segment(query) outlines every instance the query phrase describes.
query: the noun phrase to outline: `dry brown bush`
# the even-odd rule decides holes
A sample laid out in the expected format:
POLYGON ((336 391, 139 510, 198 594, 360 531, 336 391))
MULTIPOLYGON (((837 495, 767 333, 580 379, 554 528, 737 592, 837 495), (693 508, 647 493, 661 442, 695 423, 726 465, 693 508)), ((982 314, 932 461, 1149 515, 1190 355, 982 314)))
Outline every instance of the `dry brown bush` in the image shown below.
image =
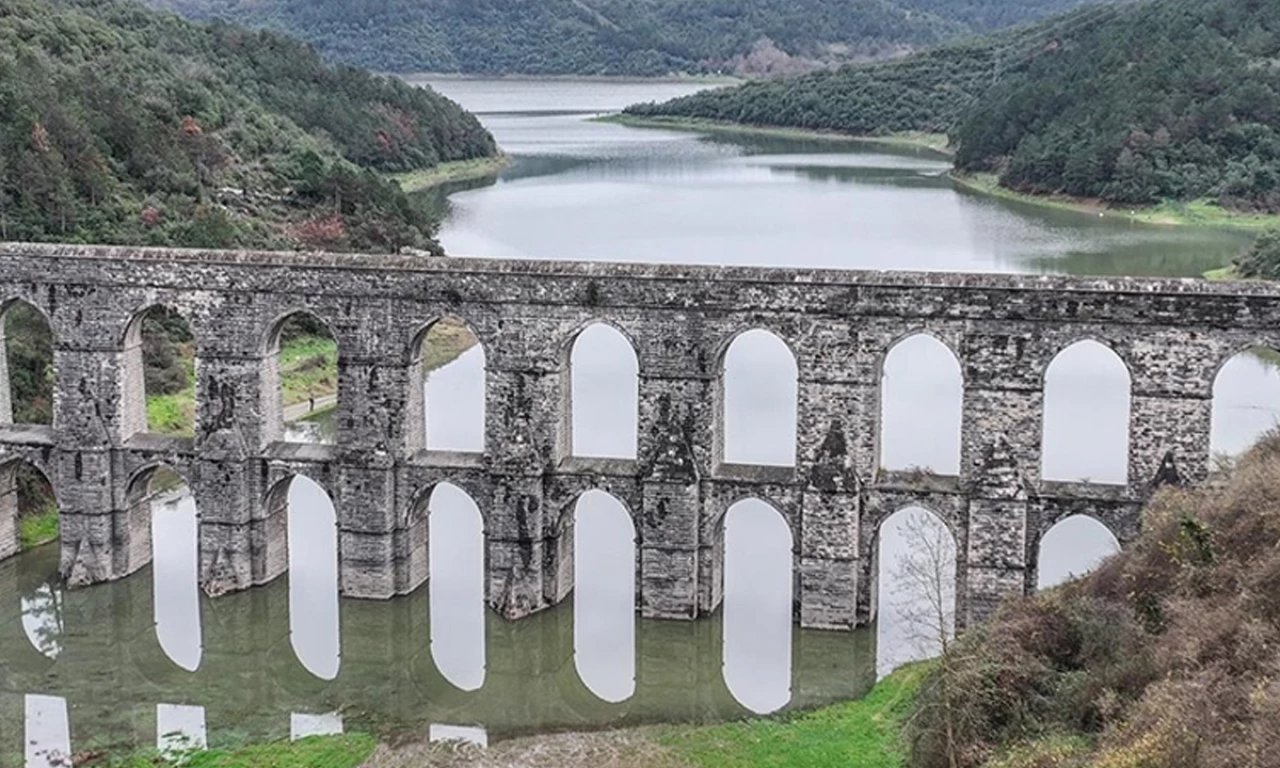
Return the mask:
MULTIPOLYGON (((1280 434, 1271 434, 1240 460, 1226 484, 1208 491, 1164 490, 1144 510, 1142 537, 1134 545, 1080 581, 1006 605, 995 618, 954 645, 952 662, 960 705, 968 715, 958 739, 958 767, 993 765, 1078 765, 1093 768, 1280 768, 1280 434), (1090 745, 1087 758, 1057 754, 1063 735, 1090 745)), ((908 733, 913 767, 928 768, 953 764, 942 749, 926 683, 908 733)))

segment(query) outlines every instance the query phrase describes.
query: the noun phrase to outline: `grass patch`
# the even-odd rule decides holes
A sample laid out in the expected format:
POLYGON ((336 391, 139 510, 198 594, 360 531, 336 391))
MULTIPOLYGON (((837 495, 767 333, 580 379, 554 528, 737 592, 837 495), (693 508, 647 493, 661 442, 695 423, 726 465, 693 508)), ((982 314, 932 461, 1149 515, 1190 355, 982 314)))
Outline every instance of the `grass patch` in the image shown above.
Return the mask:
POLYGON ((904 764, 904 750, 901 738, 901 725, 910 711, 915 694, 930 666, 928 662, 904 666, 885 678, 863 699, 838 704, 783 720, 760 720, 668 732, 659 736, 659 741, 693 764, 707 768, 766 768, 776 766, 805 766, 811 768, 898 768, 904 764))
POLYGON ((304 336, 282 342, 279 357, 279 371, 283 397, 283 404, 287 406, 306 401, 311 397, 322 397, 335 393, 338 385, 337 366, 337 345, 335 340, 326 337, 304 336))
POLYGON ((354 768, 366 760, 375 747, 375 740, 370 735, 355 733, 342 735, 309 737, 293 742, 276 742, 226 750, 220 749, 194 752, 169 759, 152 750, 116 757, 101 757, 77 764, 97 768, 214 768, 354 768))
POLYGON ((38 512, 24 516, 19 519, 19 541, 20 551, 30 550, 57 539, 59 534, 59 516, 56 504, 50 502, 42 506, 38 512))
POLYGON ((1242 279, 1237 275, 1233 266, 1227 266, 1220 268, 1206 271, 1203 276, 1208 280, 1217 281, 1224 281, 1242 279))
POLYGON ((642 128, 652 128, 709 133, 770 136, 784 138, 825 140, 854 143, 871 143, 926 150, 949 157, 948 140, 944 133, 904 132, 879 136, 860 136, 836 132, 794 128, 761 126, 697 118, 650 116, 640 116, 618 113, 592 118, 592 121, 642 128))
POLYGON ((496 175, 509 165, 511 159, 503 153, 494 157, 480 158, 439 164, 432 168, 395 174, 390 177, 407 193, 417 192, 447 183, 483 178, 496 175))
POLYGON ((455 360, 477 343, 477 339, 469 327, 455 318, 446 317, 432 325, 423 341, 423 369, 428 372, 442 367, 455 360))
POLYGON ((1168 201, 1157 205, 1137 207, 1114 206, 1106 203, 1084 200, 1064 196, 1034 195, 1020 193, 1001 186, 995 174, 961 174, 953 172, 949 177, 960 188, 999 198, 1041 206, 1107 217, 1114 217, 1146 224, 1170 226, 1189 226, 1256 231, 1280 224, 1280 215, 1266 215, 1231 211, 1206 200, 1183 202, 1168 201))
POLYGON ((148 428, 151 432, 169 435, 193 435, 195 411, 194 387, 189 387, 176 393, 148 397, 146 402, 148 428))

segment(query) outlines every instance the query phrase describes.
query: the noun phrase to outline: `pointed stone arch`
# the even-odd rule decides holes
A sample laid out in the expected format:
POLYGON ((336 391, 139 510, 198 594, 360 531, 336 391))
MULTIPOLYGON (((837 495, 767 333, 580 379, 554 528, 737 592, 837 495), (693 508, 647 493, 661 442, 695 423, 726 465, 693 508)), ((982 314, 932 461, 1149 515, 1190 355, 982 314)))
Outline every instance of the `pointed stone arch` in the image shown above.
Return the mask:
POLYGON ((53 424, 53 398, 54 332, 49 316, 36 304, 24 298, 14 298, 0 303, 0 427, 16 424, 53 424), (47 365, 47 372, 30 369, 47 365), (25 336, 25 345, 15 341, 25 336))
POLYGON ((891 471, 920 469, 941 475, 960 475, 961 467, 964 374, 960 359, 950 344, 940 336, 927 330, 916 330, 898 337, 886 349, 880 360, 879 397, 879 427, 876 431, 877 469, 891 471), (915 445, 937 446, 937 450, 912 450, 901 438, 909 434, 922 437, 915 445), (920 361, 915 366, 907 367, 912 360, 920 361))
POLYGON ((717 352, 717 381, 715 393, 715 420, 713 456, 715 466, 738 464, 795 467, 797 458, 797 444, 799 389, 799 360, 792 345, 774 331, 759 327, 737 332, 717 352), (748 412, 757 418, 764 414, 763 424, 754 425, 748 412))
POLYGON ((1045 481, 1072 481, 1123 485, 1129 481, 1129 466, 1133 378, 1129 365, 1111 344, 1094 337, 1081 337, 1072 341, 1057 352, 1045 369, 1043 378, 1044 396, 1041 427, 1040 476, 1045 481), (1085 441, 1090 443, 1089 451, 1081 450, 1085 441))
POLYGON ((336 368, 341 367, 342 345, 331 323, 311 309, 299 307, 291 309, 277 317, 270 325, 263 337, 261 350, 262 354, 260 389, 261 440, 264 448, 275 442, 285 441, 286 435, 286 413, 289 405, 300 405, 303 400, 296 404, 286 403, 282 389, 282 379, 286 372, 281 370, 282 338, 287 334, 299 333, 299 337, 308 334, 321 338, 331 339, 336 349, 336 362, 332 383, 334 408, 339 409, 342 393, 338 387, 336 368))
POLYGON ((634 460, 638 454, 639 392, 640 361, 634 338, 618 324, 605 320, 592 320, 575 329, 564 345, 561 353, 562 369, 566 372, 561 384, 561 413, 558 449, 561 459, 574 456, 634 460), (604 368, 592 370, 580 358, 580 354, 594 354, 603 358, 604 368), (602 428, 592 433, 575 435, 581 423, 590 423, 602 428), (594 401, 582 396, 590 392, 597 392, 594 401), (584 353, 583 343, 590 347, 584 353), (609 391, 607 398, 599 395, 609 391), (611 434, 615 427, 618 435, 611 434))
POLYGON ((447 315, 430 321, 415 335, 409 349, 408 387, 405 416, 405 450, 409 455, 426 450, 483 453, 486 447, 486 401, 488 352, 474 326, 461 317, 447 315), (433 384, 432 373, 445 368, 466 355, 478 356, 479 377, 463 376, 461 380, 444 382, 445 390, 432 394, 427 393, 433 384), (439 416, 442 412, 462 410, 467 423, 456 425, 452 431, 466 433, 465 439, 460 435, 447 435, 447 440, 435 441, 431 424, 433 415, 439 416))

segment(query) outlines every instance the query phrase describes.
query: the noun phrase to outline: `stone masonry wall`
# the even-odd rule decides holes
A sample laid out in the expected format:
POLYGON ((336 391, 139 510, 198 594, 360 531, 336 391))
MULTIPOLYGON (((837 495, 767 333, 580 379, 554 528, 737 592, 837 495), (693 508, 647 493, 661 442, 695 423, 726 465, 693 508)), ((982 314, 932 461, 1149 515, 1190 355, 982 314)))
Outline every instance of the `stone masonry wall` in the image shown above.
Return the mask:
POLYGON ((1137 534, 1137 509, 1158 482, 1199 482, 1209 471, 1209 417, 1214 377, 1227 358, 1253 345, 1280 346, 1280 287, 1251 283, 440 259, 393 256, 180 251, 14 244, 0 246, 0 308, 19 298, 46 313, 55 339, 56 398, 54 428, 19 425, 0 407, 0 465, 20 459, 37 464, 53 481, 62 513, 62 572, 73 586, 123 577, 143 561, 131 488, 159 465, 170 465, 188 481, 200 512, 200 580, 207 593, 220 594, 268 582, 288 569, 281 488, 300 473, 325 486, 337 509, 341 592, 351 597, 382 598, 413 591, 427 579, 425 504, 434 485, 447 480, 471 494, 485 518, 488 603, 508 617, 522 617, 564 598, 572 586, 572 504, 586 489, 607 489, 630 509, 638 535, 637 603, 645 616, 690 619, 717 609, 723 595, 723 514, 737 500, 756 496, 775 505, 793 531, 797 621, 809 627, 850 628, 875 616, 878 526, 898 509, 919 504, 937 513, 956 534, 961 622, 980 620, 1005 596, 1033 588, 1039 539, 1055 522, 1077 513, 1097 517, 1125 543, 1137 534), (1128 485, 1044 482, 1039 476, 1044 372, 1057 353, 1082 338, 1111 346, 1133 378, 1128 485), (957 354, 964 376, 961 473, 956 478, 878 470, 881 369, 889 348, 916 332, 933 334, 957 354), (794 349, 800 374, 795 468, 720 464, 720 358, 734 336, 757 327, 772 331, 794 349), (634 342, 639 364, 639 444, 635 461, 569 457, 564 429, 569 343, 593 321, 609 322, 634 342), (422 431, 405 417, 423 408, 412 392, 420 333, 443 315, 465 319, 486 349, 486 453, 438 455, 422 449, 422 431), (272 351, 278 321, 295 310, 309 310, 331 326, 339 345, 338 440, 331 447, 283 443, 272 351), (195 439, 164 438, 139 429, 136 354, 127 331, 138 314, 158 303, 179 310, 196 337, 197 423, 195 439))

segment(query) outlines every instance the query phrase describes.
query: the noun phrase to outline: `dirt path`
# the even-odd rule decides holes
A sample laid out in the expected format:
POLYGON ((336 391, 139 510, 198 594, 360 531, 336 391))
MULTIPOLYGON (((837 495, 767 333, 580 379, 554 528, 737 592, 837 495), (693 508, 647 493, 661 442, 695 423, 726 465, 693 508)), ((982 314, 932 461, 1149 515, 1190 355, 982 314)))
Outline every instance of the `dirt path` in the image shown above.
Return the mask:
MULTIPOLYGON (((283 409, 283 421, 287 423, 296 421, 311 413, 310 402, 304 401, 287 406, 283 409)), ((321 396, 315 398, 314 403, 315 407, 314 410, 320 410, 335 405, 337 397, 335 393, 321 396)))
POLYGON ((414 742, 393 746, 381 745, 362 768, 685 768, 689 765, 649 738, 647 729, 591 733, 568 733, 531 737, 502 742, 486 749, 451 742, 439 743, 414 742))

